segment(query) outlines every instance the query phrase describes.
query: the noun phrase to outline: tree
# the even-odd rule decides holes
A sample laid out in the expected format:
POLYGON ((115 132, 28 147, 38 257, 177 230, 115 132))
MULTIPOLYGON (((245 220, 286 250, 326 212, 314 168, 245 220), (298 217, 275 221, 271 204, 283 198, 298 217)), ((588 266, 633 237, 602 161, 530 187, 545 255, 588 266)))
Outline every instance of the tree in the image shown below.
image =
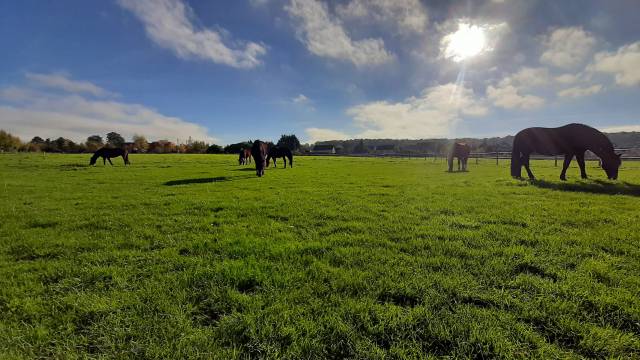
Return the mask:
POLYGON ((187 146, 187 152, 190 153, 205 153, 209 145, 207 144, 203 141, 194 141, 190 140, 190 142, 187 146))
POLYGON ((87 150, 91 152, 95 152, 95 151, 104 146, 103 140, 101 136, 97 135, 92 135, 87 138, 86 145, 87 150))
POLYGON ((123 137, 119 134, 115 132, 111 132, 107 134, 107 144, 117 148, 121 148, 124 145, 125 141, 123 137))
POLYGON ((212 144, 207 148, 206 153, 211 154, 217 154, 224 153, 224 149, 220 146, 215 144, 212 144))
POLYGON ((360 139, 358 144, 354 147, 353 153, 361 154, 367 152, 367 149, 365 148, 363 139, 360 139))
POLYGON ((22 145, 22 143, 20 139, 3 130, 0 130, 0 151, 16 151, 20 149, 22 145))
POLYGON ((45 141, 40 137, 39 136, 35 136, 30 142, 30 143, 35 144, 44 144, 45 141))
POLYGON ((139 152, 146 152, 149 146, 149 144, 146 138, 142 135, 134 135, 132 139, 134 145, 134 149, 139 152))
POLYGON ((300 143, 298 139, 295 134, 285 135, 283 134, 277 144, 279 146, 285 146, 289 148, 289 149, 293 151, 297 151, 300 147, 300 143))

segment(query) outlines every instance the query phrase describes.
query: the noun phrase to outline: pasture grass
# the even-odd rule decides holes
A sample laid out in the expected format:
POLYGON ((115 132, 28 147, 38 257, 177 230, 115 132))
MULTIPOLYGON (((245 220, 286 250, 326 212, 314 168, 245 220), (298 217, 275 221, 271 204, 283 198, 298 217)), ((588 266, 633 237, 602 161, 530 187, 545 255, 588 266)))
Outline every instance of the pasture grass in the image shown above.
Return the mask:
POLYGON ((562 183, 553 162, 534 161, 531 168, 541 180, 535 182, 511 180, 507 161, 470 161, 468 173, 446 173, 444 162, 420 159, 296 157, 293 169, 271 168, 259 179, 251 166, 239 167, 235 155, 130 155, 132 166, 126 168, 118 158, 113 165, 88 167, 88 155, 3 154, 0 163, 0 358, 224 358, 359 358, 364 359, 445 357, 464 358, 640 358, 640 162, 623 163, 618 182, 606 181, 603 171, 588 163, 589 180, 581 180, 575 165, 568 171, 569 182, 562 183))

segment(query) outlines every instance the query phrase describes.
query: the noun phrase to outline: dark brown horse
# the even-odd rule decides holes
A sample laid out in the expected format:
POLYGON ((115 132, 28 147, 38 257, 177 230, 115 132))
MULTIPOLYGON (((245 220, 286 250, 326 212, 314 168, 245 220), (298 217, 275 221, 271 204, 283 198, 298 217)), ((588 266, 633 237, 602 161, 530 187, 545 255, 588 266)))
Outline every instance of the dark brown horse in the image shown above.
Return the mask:
POLYGON ((251 162, 251 149, 241 149, 239 155, 239 165, 243 165, 250 164, 251 162))
POLYGON ((256 169, 256 174, 259 178, 264 174, 264 170, 267 164, 267 160, 269 148, 268 144, 263 142, 259 140, 255 140, 253 144, 251 150, 251 156, 253 157, 256 169))
POLYGON ((244 150, 241 150, 239 154, 239 160, 238 158, 239 164, 240 165, 245 165, 246 161, 244 150))
POLYGON ((112 166, 113 164, 110 158, 122 156, 124 161, 125 165, 129 165, 130 163, 128 157, 128 152, 126 149, 116 148, 108 148, 104 147, 97 150, 93 155, 90 160, 90 165, 95 165, 96 161, 98 157, 103 157, 103 164, 106 165, 106 161, 110 161, 109 162, 112 166))
POLYGON ((245 164, 250 164, 251 162, 251 157, 252 157, 251 153, 251 149, 247 149, 249 148, 241 150, 245 153, 244 154, 245 164))
POLYGON ((456 141, 453 145, 449 153, 448 158, 448 171, 451 172, 453 171, 453 159, 456 158, 458 159, 458 171, 467 171, 467 162, 469 157, 470 151, 470 146, 465 143, 457 143, 456 141))
POLYGON ((267 163, 267 168, 269 165, 270 159, 273 159, 274 167, 276 167, 276 158, 282 158, 284 162, 284 169, 288 165, 286 160, 288 157, 290 167, 292 167, 293 161, 293 157, 292 153, 290 149, 284 146, 279 146, 271 145, 268 152, 267 163))
POLYGON ((560 180, 566 180, 566 171, 575 155, 579 166, 582 178, 586 180, 587 176, 585 169, 585 153, 588 149, 601 159, 601 165, 609 179, 616 180, 618 175, 618 169, 621 163, 620 155, 615 153, 611 141, 601 132, 591 127, 581 124, 569 124, 558 128, 548 128, 534 127, 521 130, 514 138, 511 163, 511 175, 515 178, 521 178, 521 168, 524 166, 530 179, 535 179, 529 165, 530 154, 535 153, 545 155, 564 155, 564 163, 560 176, 560 180))

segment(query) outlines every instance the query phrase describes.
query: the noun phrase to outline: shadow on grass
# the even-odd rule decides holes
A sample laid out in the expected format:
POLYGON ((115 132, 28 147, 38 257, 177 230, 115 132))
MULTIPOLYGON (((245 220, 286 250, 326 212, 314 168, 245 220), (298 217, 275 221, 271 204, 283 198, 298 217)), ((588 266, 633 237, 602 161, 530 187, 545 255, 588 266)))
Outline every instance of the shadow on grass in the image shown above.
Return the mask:
POLYGON ((76 170, 80 168, 86 168, 90 167, 89 163, 88 162, 86 163, 72 163, 58 165, 61 170, 76 170))
POLYGON ((533 180, 529 182, 535 186, 541 188, 563 191, 592 193, 597 194, 621 195, 636 196, 640 196, 640 185, 633 184, 626 182, 608 182, 600 180, 594 180, 588 183, 587 182, 575 183, 553 182, 542 180, 533 180))
POLYGON ((453 170, 451 171, 445 170, 445 173, 452 173, 450 174, 457 173, 467 173, 470 171, 466 170, 453 170))
POLYGON ((244 167, 242 168, 234 169, 231 171, 251 171, 255 172, 256 171, 255 167, 244 167))
POLYGON ((169 186, 196 184, 208 183, 217 182, 224 182, 233 180, 233 178, 222 176, 218 177, 198 178, 188 179, 184 179, 168 181, 163 184, 169 186))

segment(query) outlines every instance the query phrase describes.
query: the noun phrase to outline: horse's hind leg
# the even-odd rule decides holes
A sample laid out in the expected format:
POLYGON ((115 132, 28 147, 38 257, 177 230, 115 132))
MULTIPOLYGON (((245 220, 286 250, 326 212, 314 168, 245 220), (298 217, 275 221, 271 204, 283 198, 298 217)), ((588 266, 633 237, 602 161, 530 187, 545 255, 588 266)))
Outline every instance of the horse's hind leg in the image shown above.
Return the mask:
POLYGON ((566 154, 564 159, 563 166, 560 176, 560 178, 562 181, 566 181, 566 172, 574 155, 572 154, 566 154))
POLYGON ((576 159, 578 163, 580 170, 582 179, 586 179, 588 178, 586 173, 585 164, 584 153, 580 154, 576 154, 576 159))
POLYGON ((108 162, 113 166, 113 164, 110 158, 108 156, 107 158, 108 162))
POLYGON ((535 180, 535 178, 532 172, 531 172, 529 164, 530 156, 528 153, 527 155, 523 155, 521 159, 522 162, 521 162, 524 166, 527 172, 528 176, 531 180, 535 180))
POLYGON ((286 157, 283 157, 284 166, 285 170, 287 166, 287 162, 286 157))

